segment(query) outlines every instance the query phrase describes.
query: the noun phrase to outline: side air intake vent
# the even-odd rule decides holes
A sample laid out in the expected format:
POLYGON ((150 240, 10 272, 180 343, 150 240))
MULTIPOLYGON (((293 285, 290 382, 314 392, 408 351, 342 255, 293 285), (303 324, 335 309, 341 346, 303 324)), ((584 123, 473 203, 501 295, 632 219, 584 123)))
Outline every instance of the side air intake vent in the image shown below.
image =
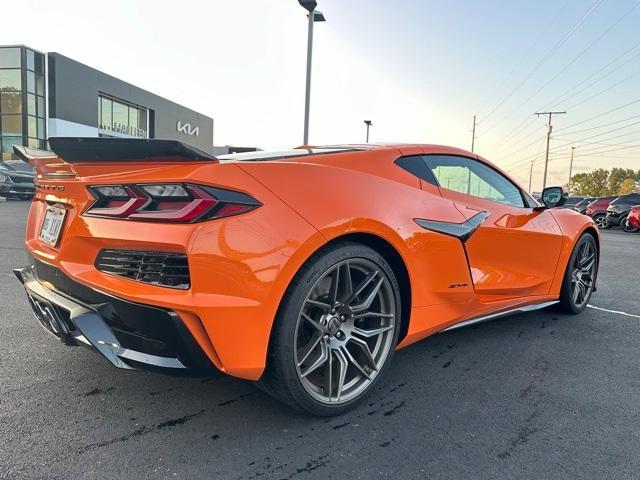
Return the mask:
POLYGON ((100 251, 95 263, 96 268, 100 271, 145 283, 166 287, 185 289, 190 288, 190 277, 187 256, 182 254, 164 252, 121 250, 105 250, 100 251))

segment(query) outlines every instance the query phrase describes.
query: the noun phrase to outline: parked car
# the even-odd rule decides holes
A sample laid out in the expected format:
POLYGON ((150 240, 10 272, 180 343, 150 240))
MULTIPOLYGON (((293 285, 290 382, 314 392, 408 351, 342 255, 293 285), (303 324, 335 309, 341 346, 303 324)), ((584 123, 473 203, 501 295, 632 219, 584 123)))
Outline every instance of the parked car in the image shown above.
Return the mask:
POLYGON ((435 333, 518 312, 536 310, 555 304, 569 315, 583 312, 596 288, 599 248, 598 230, 590 218, 562 208, 565 198, 561 187, 545 187, 540 206, 520 185, 482 158, 460 149, 429 145, 349 145, 234 154, 218 158, 174 140, 51 137, 49 143, 60 162, 19 146, 14 149, 42 175, 28 220, 25 240, 30 264, 14 271, 25 286, 31 307, 42 326, 69 344, 90 346, 116 367, 210 374, 216 367, 228 374, 254 381, 271 395, 300 410, 319 415, 338 415, 364 399, 385 372, 396 350, 435 333), (479 189, 468 189, 471 173, 479 189))
POLYGON ((633 194, 621 195, 610 203, 607 209, 606 220, 609 225, 616 226, 620 226, 621 229, 627 231, 634 231, 634 229, 628 225, 627 220, 631 207, 640 204, 640 193, 631 193, 633 194))
POLYGON ((563 207, 564 208, 570 209, 574 209, 577 204, 585 199, 587 197, 581 196, 571 196, 567 197, 566 202, 563 207))
POLYGON ((635 231, 640 230, 640 205, 636 205, 631 207, 630 212, 627 218, 627 222, 631 228, 635 229, 635 231))
POLYGON ((5 160, 3 163, 11 167, 13 170, 24 173, 30 173, 35 175, 33 167, 29 164, 21 160, 5 160))
POLYGON ((19 171, 12 165, 5 162, 0 162, 0 197, 13 198, 19 198, 27 200, 33 198, 35 191, 34 181, 35 177, 35 173, 23 172, 19 171))
POLYGON ((585 214, 587 209, 588 204, 595 200, 597 198, 593 197, 585 197, 584 199, 575 204, 574 209, 576 211, 582 214, 585 214))
POLYGON ((607 222, 606 217, 606 212, 610 202, 619 196, 605 196, 603 197, 597 197, 594 201, 587 205, 586 214, 592 218, 596 224, 600 229, 606 229, 610 226, 607 222))

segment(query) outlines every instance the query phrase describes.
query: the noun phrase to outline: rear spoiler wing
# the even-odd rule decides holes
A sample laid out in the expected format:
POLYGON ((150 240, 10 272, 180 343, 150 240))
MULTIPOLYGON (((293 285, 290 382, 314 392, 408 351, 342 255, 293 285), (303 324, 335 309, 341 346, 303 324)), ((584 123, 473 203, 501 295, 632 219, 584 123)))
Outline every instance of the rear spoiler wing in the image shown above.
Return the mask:
POLYGON ((138 161, 168 162, 201 161, 217 161, 216 157, 196 148, 175 140, 90 137, 52 137, 48 139, 50 147, 55 156, 50 152, 14 145, 14 151, 17 156, 27 163, 34 164, 38 161, 52 160, 59 158, 69 163, 115 162, 138 161))

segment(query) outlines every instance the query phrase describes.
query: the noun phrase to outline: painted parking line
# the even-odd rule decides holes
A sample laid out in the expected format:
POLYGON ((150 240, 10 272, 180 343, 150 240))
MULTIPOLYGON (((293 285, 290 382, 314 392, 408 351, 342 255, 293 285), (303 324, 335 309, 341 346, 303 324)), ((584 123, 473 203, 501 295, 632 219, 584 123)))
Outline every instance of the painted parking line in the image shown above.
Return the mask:
POLYGON ((640 319, 640 315, 637 315, 628 313, 621 311, 607 309, 588 304, 587 307, 597 310, 621 315, 640 319))

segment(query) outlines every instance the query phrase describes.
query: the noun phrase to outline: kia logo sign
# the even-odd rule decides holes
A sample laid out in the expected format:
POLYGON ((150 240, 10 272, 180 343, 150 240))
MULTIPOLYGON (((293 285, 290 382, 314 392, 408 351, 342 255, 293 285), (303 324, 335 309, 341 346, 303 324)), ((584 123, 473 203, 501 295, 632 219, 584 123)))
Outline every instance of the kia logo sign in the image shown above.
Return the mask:
POLYGON ((184 123, 181 121, 177 121, 176 128, 177 131, 191 136, 198 136, 199 134, 199 127, 192 126, 190 123, 184 123))

